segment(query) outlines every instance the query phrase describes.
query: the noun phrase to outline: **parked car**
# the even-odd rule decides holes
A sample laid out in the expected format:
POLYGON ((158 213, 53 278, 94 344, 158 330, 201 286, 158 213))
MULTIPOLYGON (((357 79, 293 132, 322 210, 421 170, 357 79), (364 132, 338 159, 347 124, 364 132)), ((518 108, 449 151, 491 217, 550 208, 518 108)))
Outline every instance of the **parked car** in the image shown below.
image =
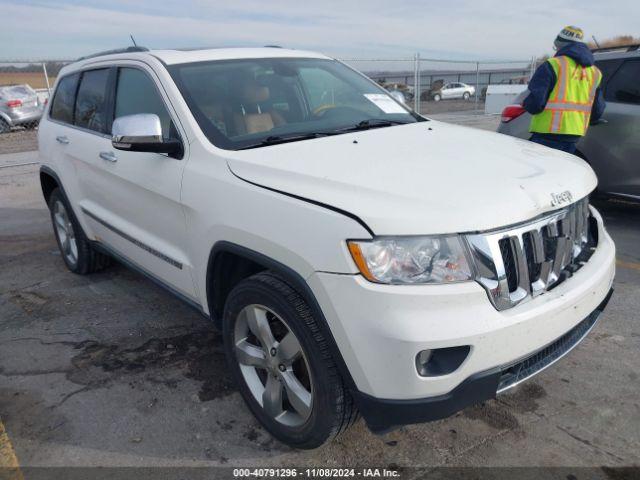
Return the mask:
MULTIPOLYGON (((598 180, 598 189, 601 193, 640 201, 640 144, 637 140, 640 135, 640 54, 639 45, 629 47, 594 50, 595 63, 603 74, 602 87, 607 105, 602 121, 590 127, 584 138, 580 140, 576 154, 588 162, 597 174, 598 180)), ((511 105, 504 109, 498 131, 505 134, 528 139, 531 117, 520 105, 511 105)))
POLYGON ((454 99, 461 98, 468 101, 475 93, 475 87, 467 84, 456 82, 444 84, 440 89, 431 90, 429 93, 430 97, 433 101, 439 101, 445 99, 454 99))
POLYGON ((0 86, 0 133, 7 133, 12 127, 19 126, 31 129, 36 127, 42 115, 43 106, 39 103, 37 93, 29 85, 0 86))
POLYGON ((401 425, 444 418, 467 406, 492 398, 533 376, 573 349, 594 326, 609 297, 615 269, 615 248, 598 212, 587 201, 597 182, 591 168, 573 156, 498 134, 428 120, 407 109, 371 80, 325 55, 277 48, 149 51, 132 47, 120 53, 93 56, 63 67, 38 132, 42 188, 63 262, 72 273, 88 274, 106 267, 112 257, 148 276, 221 327, 229 369, 249 409, 274 437, 296 448, 315 448, 348 428, 361 415, 373 432, 383 432, 401 425))

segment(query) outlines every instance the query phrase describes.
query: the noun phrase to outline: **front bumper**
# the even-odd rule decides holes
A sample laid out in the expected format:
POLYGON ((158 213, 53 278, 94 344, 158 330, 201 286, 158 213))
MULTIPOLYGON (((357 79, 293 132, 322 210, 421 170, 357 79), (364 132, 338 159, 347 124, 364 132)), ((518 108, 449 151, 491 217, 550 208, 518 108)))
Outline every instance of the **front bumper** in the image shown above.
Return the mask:
POLYGON ((341 275, 316 272, 308 280, 329 325, 355 386, 354 394, 363 415, 373 430, 381 430, 389 426, 426 421, 448 416, 466 406, 495 396, 504 373, 513 373, 513 365, 537 354, 544 348, 553 344, 587 320, 593 320, 602 309, 611 289, 615 272, 615 247, 597 214, 599 244, 589 261, 570 278, 550 291, 514 308, 498 312, 491 304, 484 289, 475 282, 445 285, 400 286, 372 284, 358 275, 341 275), (450 374, 426 377, 418 374, 415 363, 419 351, 469 345, 470 352, 462 364, 450 374))
POLYGON ((401 425, 426 422, 445 418, 467 407, 490 399, 540 372, 554 363, 567 354, 585 338, 595 325, 614 292, 612 288, 603 302, 589 316, 568 332, 549 345, 512 365, 501 368, 497 367, 474 375, 466 379, 457 387, 447 394, 415 400, 390 400, 380 399, 358 392, 353 392, 360 411, 372 432, 383 433, 401 425))

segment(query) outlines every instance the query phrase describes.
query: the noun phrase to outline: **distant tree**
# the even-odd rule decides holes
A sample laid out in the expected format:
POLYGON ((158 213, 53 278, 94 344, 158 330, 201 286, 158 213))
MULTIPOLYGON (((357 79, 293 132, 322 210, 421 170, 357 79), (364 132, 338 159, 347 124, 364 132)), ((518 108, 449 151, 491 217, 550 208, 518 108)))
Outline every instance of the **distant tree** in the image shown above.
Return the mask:
MULTIPOLYGON (((603 40, 599 40, 598 43, 601 48, 618 47, 640 44, 640 37, 636 37, 632 35, 620 35, 615 37, 603 40)), ((593 49, 598 47, 594 42, 588 42, 588 46, 593 49)))

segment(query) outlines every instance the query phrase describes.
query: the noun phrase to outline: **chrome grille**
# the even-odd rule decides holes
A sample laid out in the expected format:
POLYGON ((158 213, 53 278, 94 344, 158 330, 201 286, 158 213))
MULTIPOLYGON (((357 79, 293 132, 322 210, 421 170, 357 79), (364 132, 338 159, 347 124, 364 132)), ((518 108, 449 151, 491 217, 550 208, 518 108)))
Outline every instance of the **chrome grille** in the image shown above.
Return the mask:
POLYGON ((528 299, 538 296, 556 286, 582 266, 592 254, 597 240, 595 228, 590 229, 591 219, 587 197, 586 198, 564 209, 556 211, 537 220, 505 229, 467 236, 476 265, 478 282, 487 290, 490 300, 498 310, 508 309, 528 299))

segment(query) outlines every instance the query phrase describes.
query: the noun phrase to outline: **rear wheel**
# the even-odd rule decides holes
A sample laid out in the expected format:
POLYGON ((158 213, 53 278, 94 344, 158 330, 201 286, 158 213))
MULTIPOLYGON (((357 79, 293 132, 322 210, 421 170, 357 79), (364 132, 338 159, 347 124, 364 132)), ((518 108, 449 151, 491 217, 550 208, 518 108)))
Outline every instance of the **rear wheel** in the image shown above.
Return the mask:
POLYGON ((278 276, 264 271, 244 280, 233 289, 226 303, 223 324, 225 348, 231 371, 248 406, 259 421, 275 438, 292 447, 308 449, 318 447, 350 426, 357 417, 357 411, 338 371, 325 339, 309 307, 301 296, 278 276))
POLYGON ((62 257, 68 269, 75 273, 84 275, 100 270, 110 264, 110 258, 94 250, 77 221, 66 199, 57 187, 51 194, 49 200, 49 207, 55 235, 62 257))
POLYGON ((10 126, 4 119, 0 118, 0 134, 9 132, 11 128, 10 126))
POLYGON ((441 100, 441 98, 442 98, 440 94, 436 94, 433 96, 433 100, 437 102, 441 100))

